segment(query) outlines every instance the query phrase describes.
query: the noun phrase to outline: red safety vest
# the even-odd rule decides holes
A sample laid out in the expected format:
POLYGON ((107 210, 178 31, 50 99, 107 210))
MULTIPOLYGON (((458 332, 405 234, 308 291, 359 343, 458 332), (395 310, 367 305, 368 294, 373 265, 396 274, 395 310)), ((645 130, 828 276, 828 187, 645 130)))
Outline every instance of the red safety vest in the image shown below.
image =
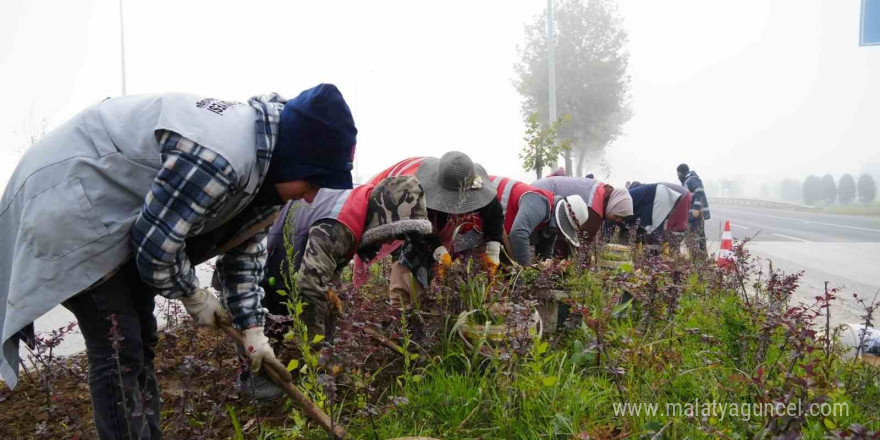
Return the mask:
POLYGON ((358 186, 351 190, 347 197, 343 202, 341 199, 342 205, 336 216, 336 220, 347 226, 352 232, 354 236, 356 245, 355 250, 359 245, 364 232, 369 202, 370 197, 375 186, 367 184, 358 186))
MULTIPOLYGON (((504 217, 504 224, 505 232, 509 234, 518 212, 521 198, 528 193, 535 193, 544 197, 548 200, 550 208, 549 214, 553 212, 555 195, 551 191, 536 188, 524 183, 504 177, 490 176, 490 180, 496 185, 497 191, 497 197, 502 206, 504 217)), ((549 215, 536 230, 541 229, 550 219, 549 215)))
POLYGON ((293 225, 294 247, 298 253, 304 251, 310 227, 319 220, 332 219, 339 221, 352 232, 355 242, 352 254, 360 243, 365 227, 369 197, 374 189, 374 185, 367 184, 358 186, 350 190, 321 189, 311 204, 302 200, 294 201, 287 204, 270 229, 268 235, 268 241, 267 245, 270 250, 283 246, 283 232, 292 208, 296 214, 293 225))
POLYGON ((415 175, 422 163, 428 157, 414 157, 412 158, 404 159, 391 167, 381 172, 369 180, 368 184, 376 185, 383 180, 389 177, 415 175))

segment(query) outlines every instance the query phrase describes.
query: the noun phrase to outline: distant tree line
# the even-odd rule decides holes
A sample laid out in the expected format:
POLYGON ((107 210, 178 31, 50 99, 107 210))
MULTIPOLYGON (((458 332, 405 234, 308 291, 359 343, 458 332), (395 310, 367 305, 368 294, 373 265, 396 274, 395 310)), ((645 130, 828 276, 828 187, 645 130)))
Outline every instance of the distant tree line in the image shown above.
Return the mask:
POLYGON ((811 175, 804 180, 802 184, 795 179, 786 179, 781 182, 780 189, 782 199, 789 201, 802 201, 810 206, 821 203, 828 204, 838 203, 845 204, 851 203, 857 199, 861 202, 867 204, 875 200, 877 191, 876 183, 872 177, 866 173, 859 176, 857 182, 851 174, 845 174, 836 182, 829 173, 821 177, 811 175))

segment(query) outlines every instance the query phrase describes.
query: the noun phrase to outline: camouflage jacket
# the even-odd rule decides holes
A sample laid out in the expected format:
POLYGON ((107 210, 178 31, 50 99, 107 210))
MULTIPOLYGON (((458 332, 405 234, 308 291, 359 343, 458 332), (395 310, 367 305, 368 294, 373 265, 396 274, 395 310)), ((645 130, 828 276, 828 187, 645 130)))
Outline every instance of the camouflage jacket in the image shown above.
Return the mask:
POLYGON ((310 328, 322 335, 324 322, 334 304, 338 310, 341 306, 329 286, 357 251, 367 252, 381 244, 406 235, 431 233, 431 224, 428 220, 423 193, 415 176, 390 177, 376 185, 364 185, 351 190, 334 190, 322 189, 311 203, 301 201, 288 204, 271 229, 268 242, 269 255, 265 280, 267 294, 263 304, 273 314, 287 314, 286 299, 276 291, 285 287, 285 280, 294 279, 302 299, 308 304, 303 316, 310 328))

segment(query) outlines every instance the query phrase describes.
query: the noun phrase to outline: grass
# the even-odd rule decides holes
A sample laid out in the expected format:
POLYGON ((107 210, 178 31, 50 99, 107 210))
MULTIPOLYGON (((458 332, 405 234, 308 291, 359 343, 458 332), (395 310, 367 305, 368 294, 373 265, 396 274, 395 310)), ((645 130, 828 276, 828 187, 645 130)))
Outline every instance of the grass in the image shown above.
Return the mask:
POLYGON ((492 438, 538 438, 548 435, 561 435, 568 438, 575 434, 575 427, 581 424, 585 418, 599 413, 614 391, 610 383, 576 374, 577 367, 569 361, 563 352, 549 353, 530 363, 516 363, 513 367, 496 363, 468 371, 465 360, 453 356, 426 371, 425 380, 399 390, 408 397, 407 403, 375 421, 375 429, 365 425, 362 438, 389 438, 416 435, 453 439, 492 438))
POLYGON ((714 271, 702 273, 696 268, 671 275, 667 265, 628 273, 577 269, 568 270, 564 284, 574 299, 571 306, 585 314, 579 325, 534 343, 525 353, 490 359, 472 355, 459 344, 453 344, 388 391, 398 402, 379 415, 352 418, 349 428, 356 438, 379 439, 416 435, 448 439, 623 438, 765 438, 786 434, 819 439, 847 433, 848 426, 858 423, 877 430, 878 370, 860 363, 843 361, 835 352, 826 357, 814 351, 819 340, 809 329, 809 322, 788 322, 784 317, 807 311, 769 302, 769 298, 778 298, 780 274, 760 290, 746 305, 734 282, 711 278, 728 276, 714 271), (846 406, 847 414, 788 418, 769 416, 733 416, 730 411, 717 414, 661 414, 665 408, 710 401, 726 407, 793 402, 791 395, 804 399, 804 404, 824 402, 846 406), (657 403, 661 413, 620 414, 623 404, 657 403), (677 296, 659 302, 649 297, 665 289, 681 289, 677 296), (632 306, 619 300, 623 289, 633 294, 632 306), (859 378, 847 385, 833 379, 846 376, 859 378))
POLYGON ((858 202, 854 202, 849 204, 837 204, 827 205, 820 208, 821 212, 846 215, 869 216, 880 216, 880 202, 874 202, 870 204, 865 204, 858 202))

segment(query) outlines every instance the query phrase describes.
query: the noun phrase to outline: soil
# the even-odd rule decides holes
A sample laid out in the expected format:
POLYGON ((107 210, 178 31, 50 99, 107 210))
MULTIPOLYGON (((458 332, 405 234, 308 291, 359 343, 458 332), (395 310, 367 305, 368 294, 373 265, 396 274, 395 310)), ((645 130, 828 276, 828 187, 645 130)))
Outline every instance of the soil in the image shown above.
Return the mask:
MULTIPOLYGON (((238 362, 229 341, 224 337, 209 331, 183 326, 176 329, 161 332, 155 364, 160 385, 163 421, 166 439, 205 438, 185 427, 189 415, 197 418, 216 403, 222 403, 206 397, 219 386, 227 387, 234 384, 238 362), (219 355, 219 364, 203 357, 193 358, 194 353, 219 355)), ((54 367, 46 374, 52 391, 48 393, 41 372, 30 367, 30 377, 22 370, 18 387, 13 391, 3 386, 0 396, 3 409, 0 413, 0 439, 96 439, 86 376, 87 362, 83 353, 64 360, 71 365, 70 372, 54 367)), ((230 428, 225 416, 214 418, 217 428, 230 428)), ((269 405, 260 415, 266 417, 273 416, 269 405)), ((232 403, 240 398, 226 394, 226 401, 232 403)))
MULTIPOLYGON (((237 390, 237 376, 247 368, 237 354, 231 340, 217 332, 193 327, 190 322, 161 331, 156 350, 156 373, 160 384, 163 439, 228 439, 235 431, 228 413, 231 408, 247 436, 256 436, 259 425, 282 429, 294 426, 291 403, 280 400, 268 403, 256 402, 237 390)), ((62 360, 44 376, 26 360, 29 374, 22 370, 16 390, 10 390, 0 383, 0 439, 96 439, 87 380, 87 361, 83 353, 62 360), (51 390, 47 392, 46 379, 51 390)), ((403 368, 402 357, 366 334, 363 329, 369 328, 402 345, 399 317, 389 316, 387 307, 383 302, 347 294, 348 314, 337 322, 335 348, 322 350, 322 371, 332 371, 334 365, 345 365, 344 371, 335 378, 340 399, 354 390, 346 373, 355 368, 369 380, 368 399, 373 405, 384 396, 403 368)), ((276 354, 282 362, 299 357, 292 343, 283 342, 281 337, 286 330, 284 318, 267 320, 267 334, 273 337, 276 354)), ((424 317, 409 323, 412 338, 411 353, 434 345, 424 333, 424 317)), ((342 414, 343 420, 351 414, 342 414)), ((308 429, 320 430, 315 426, 308 429)))
MULTIPOLYGON (((387 305, 387 270, 358 291, 339 285, 338 293, 344 306, 341 318, 337 319, 332 345, 326 344, 319 352, 319 384, 338 402, 364 401, 362 405, 344 405, 343 414, 333 414, 335 418, 345 423, 355 416, 354 411, 380 413, 394 406, 392 388, 406 367, 402 356, 386 346, 388 341, 403 346, 408 342, 408 352, 420 355, 409 364, 413 370, 426 365, 443 343, 462 306, 455 288, 432 289, 421 297, 419 311, 406 312, 404 321, 399 311, 392 311, 387 305), (369 333, 380 334, 386 345, 373 336, 369 333)), ((260 404, 238 391, 237 376, 247 368, 231 340, 218 332, 197 328, 179 319, 168 319, 169 326, 160 332, 155 363, 161 398, 161 420, 164 439, 229 439, 236 432, 229 414, 233 412, 246 438, 257 437, 260 426, 275 429, 292 429, 296 427, 296 411, 289 399, 260 404)), ((27 361, 28 373, 22 370, 18 387, 11 391, 0 382, 0 439, 96 439, 87 380, 87 362, 83 353, 56 362, 44 375, 27 361)), ((266 332, 273 341, 276 354, 283 363, 299 358, 299 351, 293 343, 282 341, 290 318, 270 317, 266 323, 266 332)), ((316 425, 308 425, 309 437, 325 438, 316 425)))

